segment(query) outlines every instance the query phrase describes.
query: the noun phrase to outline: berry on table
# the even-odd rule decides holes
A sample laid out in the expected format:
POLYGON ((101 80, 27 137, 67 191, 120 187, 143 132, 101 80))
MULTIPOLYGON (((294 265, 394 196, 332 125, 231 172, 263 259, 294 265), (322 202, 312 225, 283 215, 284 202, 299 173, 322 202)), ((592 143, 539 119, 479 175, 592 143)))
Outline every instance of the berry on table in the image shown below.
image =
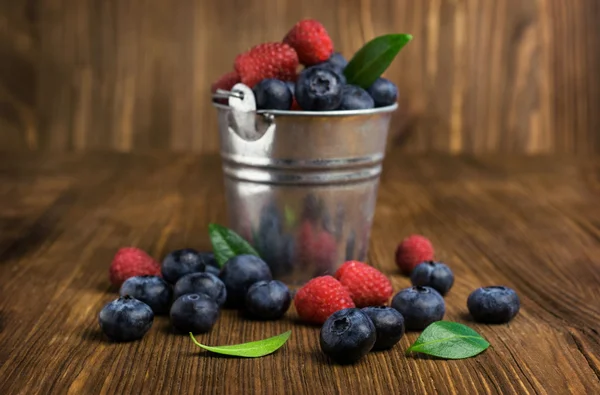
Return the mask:
POLYGON ((297 52, 300 63, 306 66, 311 66, 325 61, 329 59, 333 52, 333 43, 329 35, 323 25, 318 21, 311 19, 305 19, 296 23, 283 39, 283 42, 291 46, 297 52))
POLYGON ((171 287, 167 282, 158 276, 148 275, 130 277, 122 285, 119 292, 120 296, 124 296, 129 295, 138 300, 148 305, 156 315, 168 313, 173 295, 171 287))
POLYGON ((200 253, 193 249, 188 248, 172 251, 164 258, 162 265, 162 274, 165 280, 174 285, 180 278, 189 273, 204 272, 206 267, 206 261, 210 258, 211 254, 207 253, 200 253))
POLYGON ((259 257, 252 255, 238 255, 228 260, 223 267, 221 271, 220 278, 226 286, 227 294, 227 305, 234 307, 243 307, 247 291, 254 282, 263 280, 267 281, 272 280, 272 274, 267 264, 259 257))
POLYGON ((210 331, 214 325, 219 315, 219 307, 212 298, 204 294, 186 294, 176 299, 171 307, 170 312, 171 325, 177 330, 184 333, 192 332, 193 333, 205 333, 210 331))
POLYGON ((400 312, 393 308, 385 306, 374 306, 372 307, 366 307, 360 310, 364 313, 371 319, 374 324, 376 331, 376 341, 373 350, 382 350, 389 349, 395 345, 403 336, 405 332, 404 322, 404 318, 400 312))
POLYGON ((397 265, 403 273, 407 275, 411 273, 416 266, 421 262, 434 260, 434 250, 430 241, 422 235, 411 235, 403 240, 397 247, 395 257, 397 265))
POLYGON ((288 87, 286 82, 275 79, 264 79, 254 86, 253 90, 256 101, 257 109, 282 110, 289 110, 292 103, 293 96, 288 87))
POLYGON ((445 313, 445 303, 443 298, 437 291, 430 287, 414 286, 400 291, 393 297, 391 307, 399 311, 404 318, 406 330, 422 330, 432 323, 441 320, 445 313))
POLYGON ((375 268, 362 262, 356 261, 347 261, 339 268, 335 274, 335 278, 339 280, 341 284, 347 288, 356 306, 357 307, 376 306, 386 304, 393 293, 392 285, 390 281, 385 275, 375 268))
POLYGON ((337 109, 341 103, 342 97, 342 88, 343 84, 339 75, 334 71, 317 66, 305 69, 301 72, 297 81, 295 91, 297 100, 301 108, 308 111, 325 111, 337 109))
POLYGON ((511 288, 504 286, 490 286, 477 289, 470 294, 467 300, 467 306, 470 313, 474 319, 478 322, 494 324, 506 323, 513 319, 518 313, 520 309, 520 300, 516 292, 511 288))
POLYGON ((379 78, 366 90, 370 94, 374 101, 375 107, 382 107, 394 104, 397 100, 398 96, 398 90, 395 84, 388 80, 384 78, 379 78))
POLYGON ((331 315, 322 326, 320 333, 320 346, 323 352, 336 362, 340 364, 351 364, 357 361, 366 355, 374 347, 376 340, 376 329, 371 319, 364 313, 360 310, 355 308, 348 308, 336 312, 331 315))
POLYGON ((213 299, 219 307, 225 303, 227 294, 225 285, 218 277, 213 274, 205 272, 201 272, 197 273, 190 273, 180 278, 174 286, 174 297, 177 298, 185 294, 205 294, 213 299))
POLYGON ((301 320, 308 323, 320 324, 324 323, 331 314, 342 309, 355 307, 349 292, 340 282, 331 276, 327 275, 313 278, 297 291, 293 301, 297 312, 301 320))
POLYGON ((99 314, 98 318, 99 324, 102 330, 109 339, 119 342, 126 342, 141 339, 147 332, 153 324, 154 314, 149 306, 142 302, 128 295, 119 298, 105 305, 99 314))
POLYGON ((125 280, 131 277, 141 275, 156 275, 160 276, 161 272, 159 263, 142 250, 134 247, 125 247, 119 249, 115 255, 109 269, 109 277, 111 284, 117 287, 121 286, 125 280))
POLYGON ((411 283, 415 286, 428 286, 433 288, 443 295, 445 295, 452 287, 454 283, 454 275, 451 269, 445 264, 441 262, 429 261, 425 261, 416 266, 411 275, 411 283))
POLYGON ((342 100, 338 110, 352 110, 369 109, 374 107, 374 102, 371 96, 363 89, 357 86, 351 85, 344 85, 342 92, 342 100))
POLYGON ((253 284, 248 290, 245 300, 245 305, 248 312, 252 317, 267 320, 273 320, 281 318, 289 308, 291 303, 291 297, 288 287, 283 283, 276 280, 270 281, 260 281, 253 284))
POLYGON ((206 265, 205 270, 205 272, 213 274, 217 276, 219 276, 220 271, 221 269, 214 255, 214 253, 204 253, 204 261, 206 265))
POLYGON ((285 43, 272 42, 260 44, 253 47, 249 50, 237 56, 234 65, 235 69, 240 76, 241 82, 251 88, 262 80, 271 78, 286 81, 294 81, 296 78, 296 71, 298 67, 298 56, 295 50, 285 43))

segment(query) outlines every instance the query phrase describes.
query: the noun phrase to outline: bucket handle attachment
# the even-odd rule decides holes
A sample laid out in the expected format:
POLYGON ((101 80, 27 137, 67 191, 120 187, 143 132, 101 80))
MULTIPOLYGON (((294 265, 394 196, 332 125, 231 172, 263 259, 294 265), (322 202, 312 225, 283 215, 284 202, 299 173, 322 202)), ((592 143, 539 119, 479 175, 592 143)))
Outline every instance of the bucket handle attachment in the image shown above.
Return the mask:
POLYGON ((230 110, 228 118, 229 129, 246 141, 254 141, 258 140, 266 134, 271 129, 275 127, 275 117, 273 114, 266 112, 257 113, 254 96, 250 88, 242 84, 237 84, 230 90, 217 89, 212 95, 213 99, 227 99, 230 110))

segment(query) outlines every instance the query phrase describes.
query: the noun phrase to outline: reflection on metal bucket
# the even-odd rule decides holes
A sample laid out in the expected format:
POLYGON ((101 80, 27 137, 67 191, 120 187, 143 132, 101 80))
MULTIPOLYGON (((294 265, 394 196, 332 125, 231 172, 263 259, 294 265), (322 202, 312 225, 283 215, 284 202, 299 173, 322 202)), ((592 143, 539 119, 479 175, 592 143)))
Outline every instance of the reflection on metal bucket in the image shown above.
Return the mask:
POLYGON ((339 265, 349 259, 364 260, 367 253, 380 173, 391 115, 396 106, 366 110, 321 112, 253 111, 240 115, 237 110, 225 105, 214 104, 218 111, 221 152, 225 181, 229 226, 251 242, 271 268, 274 276, 290 284, 300 284, 315 276, 334 273, 339 265))

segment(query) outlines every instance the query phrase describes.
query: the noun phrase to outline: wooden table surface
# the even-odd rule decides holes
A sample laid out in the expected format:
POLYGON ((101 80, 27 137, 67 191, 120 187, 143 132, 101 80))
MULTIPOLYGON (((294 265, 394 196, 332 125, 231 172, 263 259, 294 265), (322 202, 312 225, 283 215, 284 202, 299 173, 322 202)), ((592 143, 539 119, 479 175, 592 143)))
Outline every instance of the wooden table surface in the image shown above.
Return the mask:
POLYGON ((491 348, 475 358, 453 361, 408 357, 403 352, 419 334, 409 332, 391 352, 371 353, 354 366, 332 366, 318 348, 318 328, 296 324, 294 309, 278 322, 246 322, 233 311, 225 311, 211 333, 197 337, 206 344, 226 344, 259 339, 293 329, 291 340, 276 353, 260 359, 224 358, 202 352, 187 337, 171 334, 167 318, 159 316, 143 340, 126 344, 112 344, 100 333, 96 315, 104 304, 116 297, 108 282, 108 267, 115 250, 124 245, 138 245, 160 260, 169 250, 184 247, 208 249, 207 222, 226 220, 218 157, 155 154, 135 155, 92 153, 73 155, 31 154, 2 154, 0 158, 0 394, 186 393, 277 394, 324 393, 358 394, 447 393, 458 394, 497 393, 600 394, 600 158, 456 158, 435 155, 404 157, 392 151, 385 165, 368 260, 391 277, 396 291, 409 285, 409 280, 397 273, 392 258, 397 241, 416 231, 431 238, 439 256, 455 270, 456 284, 447 297, 447 319, 469 324, 491 342, 491 348), (504 284, 515 288, 523 301, 520 314, 508 325, 489 326, 472 323, 466 312, 466 296, 479 285, 504 284))

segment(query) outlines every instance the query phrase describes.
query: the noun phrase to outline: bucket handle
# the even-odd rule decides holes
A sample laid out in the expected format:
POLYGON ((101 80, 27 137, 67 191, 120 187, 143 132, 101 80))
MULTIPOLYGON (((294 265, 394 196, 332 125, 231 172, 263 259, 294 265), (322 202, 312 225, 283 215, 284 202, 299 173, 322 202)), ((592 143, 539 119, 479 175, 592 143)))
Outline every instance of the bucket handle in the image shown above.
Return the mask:
MULTIPOLYGON (((250 102, 244 100, 245 91, 238 89, 227 90, 217 89, 212 95, 213 99, 228 99, 227 107, 230 109, 229 117, 230 115, 229 127, 234 133, 246 141, 255 141, 261 139, 270 129, 274 129, 275 115, 268 112, 257 112, 255 106, 254 100, 250 102), (237 106, 232 104, 231 97, 235 99, 233 104, 240 104, 237 106)), ((244 86, 243 88, 247 89, 246 93, 252 92, 244 86)))

